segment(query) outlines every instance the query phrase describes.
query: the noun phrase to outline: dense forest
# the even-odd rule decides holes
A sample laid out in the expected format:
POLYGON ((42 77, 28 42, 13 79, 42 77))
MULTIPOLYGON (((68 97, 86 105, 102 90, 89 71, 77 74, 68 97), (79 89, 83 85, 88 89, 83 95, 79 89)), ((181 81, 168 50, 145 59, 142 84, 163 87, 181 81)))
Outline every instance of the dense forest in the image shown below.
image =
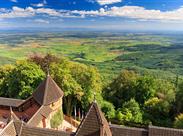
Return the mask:
POLYGON ((179 76, 177 75, 174 80, 171 80, 159 78, 148 73, 139 73, 130 69, 123 69, 118 76, 117 76, 109 82, 105 82, 102 78, 97 68, 93 66, 87 65, 72 61, 64 57, 59 57, 52 54, 40 55, 42 54, 33 54, 25 59, 17 62, 14 64, 2 65, 0 68, 0 96, 5 97, 25 99, 29 97, 36 88, 45 77, 48 72, 64 92, 64 112, 66 115, 73 116, 75 107, 78 112, 85 114, 91 102, 96 99, 106 117, 110 122, 122 125, 145 127, 151 124, 153 125, 179 128, 183 128, 183 82, 179 76))

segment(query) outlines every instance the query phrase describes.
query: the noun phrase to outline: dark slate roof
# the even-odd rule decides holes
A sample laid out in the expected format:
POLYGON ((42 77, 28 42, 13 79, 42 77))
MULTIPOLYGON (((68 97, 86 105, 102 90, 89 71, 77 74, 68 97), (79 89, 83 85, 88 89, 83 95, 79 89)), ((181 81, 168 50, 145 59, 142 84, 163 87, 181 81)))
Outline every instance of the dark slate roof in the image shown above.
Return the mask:
POLYGON ((64 93, 63 92, 58 86, 55 82, 51 77, 49 74, 46 79, 40 84, 33 94, 33 98, 41 105, 48 105, 59 100, 61 98, 62 98, 64 93))
POLYGON ((128 127, 116 125, 110 125, 110 130, 111 128, 112 134, 114 136, 148 136, 148 130, 147 129, 137 128, 128 127))
POLYGON ((23 103, 25 101, 23 100, 14 99, 10 98, 6 98, 0 97, 0 105, 3 106, 13 107, 17 107, 23 103))
POLYGON ((110 130, 109 125, 103 114, 98 106, 96 102, 93 102, 89 110, 89 111, 86 116, 82 121, 76 133, 76 136, 112 136, 112 134, 110 130))

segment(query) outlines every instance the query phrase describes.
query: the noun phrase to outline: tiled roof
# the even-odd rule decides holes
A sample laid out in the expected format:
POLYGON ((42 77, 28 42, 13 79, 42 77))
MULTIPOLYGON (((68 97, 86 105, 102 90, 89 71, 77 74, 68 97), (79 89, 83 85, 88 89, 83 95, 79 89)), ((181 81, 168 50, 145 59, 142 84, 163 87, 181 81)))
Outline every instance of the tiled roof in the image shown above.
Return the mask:
POLYGON ((10 108, 10 113, 8 121, 9 122, 12 120, 16 121, 20 121, 20 120, 17 116, 13 111, 11 107, 10 108))
POLYGON ((117 125, 111 125, 110 128, 112 132, 112 135, 115 136, 183 136, 183 130, 181 129, 168 128, 153 126, 149 126, 147 129, 137 128, 126 127, 117 125))
POLYGON ((33 98, 41 105, 48 105, 59 100, 59 99, 63 97, 64 93, 63 95, 63 91, 62 91, 51 77, 49 74, 46 79, 40 84, 33 94, 33 98))
POLYGON ((0 132, 0 136, 16 136, 17 132, 16 134, 16 130, 12 119, 11 123, 10 121, 9 124, 3 129, 4 130, 0 132))
POLYGON ((54 130, 48 129, 39 128, 27 126, 23 126, 22 128, 21 135, 19 136, 69 136, 72 134, 70 133, 69 133, 61 131, 54 130))
POLYGON ((61 131, 54 130, 48 129, 39 128, 35 127, 31 127, 27 125, 22 122, 18 121, 14 121, 12 120, 3 130, 0 134, 0 136, 71 136, 71 133, 69 133, 61 131))
MULTIPOLYGON (((34 127, 32 127, 20 121, 17 121, 11 120, 7 126, 0 132, 0 136, 102 136, 108 136, 108 134, 105 130, 102 134, 101 131, 103 129, 92 129, 98 124, 90 124, 90 127, 83 123, 88 123, 92 121, 86 122, 88 121, 87 118, 92 116, 88 115, 85 119, 85 120, 80 124, 84 126, 79 126, 78 131, 80 133, 68 133, 63 131, 59 131, 50 129, 46 129, 34 127), (86 126, 87 128, 87 129, 85 128, 86 126), (82 132, 85 131, 85 133, 82 132), (91 131, 94 130, 96 131, 91 131)), ((111 136, 183 136, 183 130, 179 129, 167 128, 152 126, 148 126, 150 127, 146 129, 140 128, 135 128, 127 127, 116 125, 110 125, 110 128, 112 132, 111 136)), ((93 109, 89 109, 92 110, 89 112, 92 112, 93 109)), ((90 120, 94 119, 95 118, 91 118, 90 120)), ((100 120, 99 117, 98 120, 100 120)))
POLYGON ((112 134, 109 127, 108 123, 103 114, 98 106, 96 102, 93 102, 89 110, 89 111, 86 116, 81 123, 76 133, 76 136, 112 136, 112 134))
POLYGON ((0 105, 3 106, 13 107, 17 107, 23 103, 25 101, 23 100, 14 99, 10 98, 6 98, 0 97, 0 105))
POLYGON ((41 123, 41 121, 43 117, 43 116, 47 118, 50 114, 52 111, 52 109, 48 106, 41 106, 40 108, 33 116, 27 123, 27 124, 31 126, 36 126, 40 121, 41 123))
POLYGON ((148 136, 148 130, 147 129, 137 128, 128 127, 116 125, 110 125, 110 130, 111 128, 112 134, 114 136, 148 136))
POLYGON ((183 130, 181 129, 166 128, 163 127, 149 126, 149 135, 147 136, 183 136, 183 130))
POLYGON ((21 132, 22 128, 23 125, 24 127, 25 123, 21 121, 13 121, 16 132, 17 135, 19 136, 21 132))

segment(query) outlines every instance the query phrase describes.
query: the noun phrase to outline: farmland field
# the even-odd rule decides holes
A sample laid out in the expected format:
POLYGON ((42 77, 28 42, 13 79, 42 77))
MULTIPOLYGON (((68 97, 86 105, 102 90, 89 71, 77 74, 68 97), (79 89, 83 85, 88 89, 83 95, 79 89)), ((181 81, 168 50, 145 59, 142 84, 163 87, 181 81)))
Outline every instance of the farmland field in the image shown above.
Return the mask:
POLYGON ((166 78, 175 79, 177 73, 181 78, 183 74, 183 34, 171 34, 137 33, 118 33, 96 32, 75 32, 53 33, 21 33, 10 32, 6 33, 0 33, 0 65, 6 64, 13 63, 17 60, 26 58, 30 54, 38 52, 39 53, 48 53, 48 52, 67 57, 74 61, 76 61, 87 64, 92 65, 97 67, 102 75, 104 80, 108 81, 112 78, 116 76, 122 69, 132 69, 142 73, 148 72, 152 74, 161 78, 166 78))

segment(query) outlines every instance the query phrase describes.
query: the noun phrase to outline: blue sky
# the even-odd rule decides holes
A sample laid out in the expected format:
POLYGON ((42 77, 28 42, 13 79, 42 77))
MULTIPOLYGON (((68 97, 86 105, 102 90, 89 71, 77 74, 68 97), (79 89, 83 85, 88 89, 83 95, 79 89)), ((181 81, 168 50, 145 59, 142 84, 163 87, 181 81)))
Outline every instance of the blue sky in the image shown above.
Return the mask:
POLYGON ((111 30, 183 30, 183 0, 0 0, 0 29, 9 29, 14 28, 18 29, 25 28, 42 28, 53 29, 55 28, 60 29, 64 28, 75 29, 75 28, 80 29, 111 30))

